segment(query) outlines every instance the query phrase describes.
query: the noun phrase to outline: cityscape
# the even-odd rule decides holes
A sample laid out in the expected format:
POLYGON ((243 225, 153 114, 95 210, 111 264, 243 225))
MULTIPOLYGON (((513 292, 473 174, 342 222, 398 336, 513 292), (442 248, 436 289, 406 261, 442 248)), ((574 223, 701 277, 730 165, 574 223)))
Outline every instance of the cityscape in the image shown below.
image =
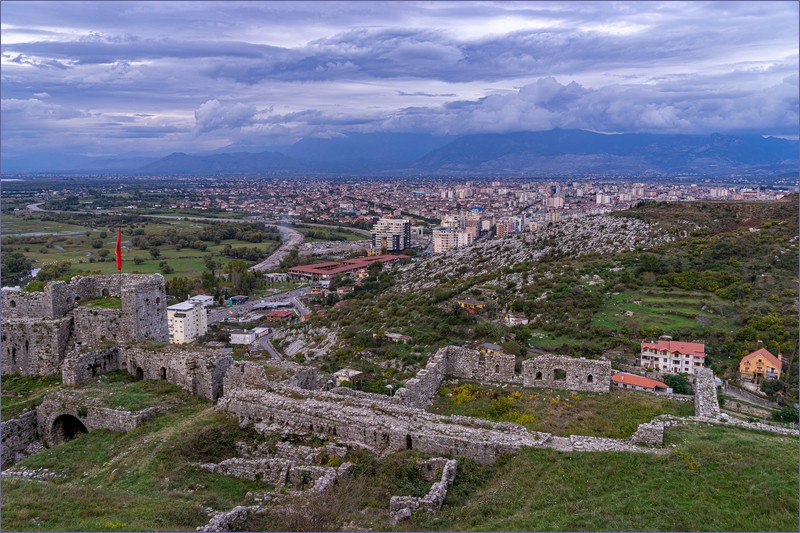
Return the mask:
POLYGON ((2 531, 796 531, 800 525, 798 464, 800 437, 798 103, 798 4, 791 2, 245 2, 16 2, 4 4, 2 19, 1 243, 2 531))

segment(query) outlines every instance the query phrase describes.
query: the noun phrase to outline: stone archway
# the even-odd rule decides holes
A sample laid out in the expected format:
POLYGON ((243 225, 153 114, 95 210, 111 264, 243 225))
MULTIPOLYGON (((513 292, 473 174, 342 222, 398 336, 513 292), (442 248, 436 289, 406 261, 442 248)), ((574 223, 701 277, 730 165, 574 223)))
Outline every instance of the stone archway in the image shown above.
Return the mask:
POLYGON ((82 433, 89 433, 84 424, 75 416, 68 414, 62 414, 54 419, 51 429, 51 442, 54 445, 69 441, 75 438, 82 433))
POLYGON ((135 379, 138 380, 143 380, 144 378, 144 372, 142 368, 138 366, 137 367, 135 373, 135 379))

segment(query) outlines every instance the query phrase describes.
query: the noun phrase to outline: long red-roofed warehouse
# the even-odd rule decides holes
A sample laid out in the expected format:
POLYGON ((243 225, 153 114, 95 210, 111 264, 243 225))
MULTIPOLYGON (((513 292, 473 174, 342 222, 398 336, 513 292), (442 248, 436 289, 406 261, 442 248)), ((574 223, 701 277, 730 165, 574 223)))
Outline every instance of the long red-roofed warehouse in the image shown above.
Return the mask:
POLYGON ((337 274, 345 274, 362 270, 366 270, 372 264, 379 262, 386 264, 403 259, 409 258, 409 256, 401 254, 386 254, 376 256, 355 258, 340 262, 326 262, 289 268, 288 272, 291 277, 303 277, 315 280, 332 279, 337 274))

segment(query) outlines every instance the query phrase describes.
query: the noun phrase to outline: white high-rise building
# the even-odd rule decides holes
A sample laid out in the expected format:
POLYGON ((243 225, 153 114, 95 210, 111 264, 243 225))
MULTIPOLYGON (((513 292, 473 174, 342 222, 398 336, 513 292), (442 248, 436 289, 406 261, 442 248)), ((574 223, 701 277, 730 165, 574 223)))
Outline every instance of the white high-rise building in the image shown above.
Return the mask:
POLYGON ((207 310, 202 304, 197 302, 186 301, 167 307, 167 313, 170 339, 170 343, 177 344, 182 344, 191 342, 205 335, 208 329, 207 322, 207 310))
POLYGON ((389 252, 399 253, 406 249, 411 247, 410 226, 410 221, 406 219, 402 219, 380 218, 373 227, 372 232, 372 245, 373 249, 385 249, 389 252))
POLYGON ((473 241, 473 237, 472 233, 465 231, 459 231, 449 228, 435 230, 433 234, 434 253, 442 253, 448 250, 470 245, 473 241))

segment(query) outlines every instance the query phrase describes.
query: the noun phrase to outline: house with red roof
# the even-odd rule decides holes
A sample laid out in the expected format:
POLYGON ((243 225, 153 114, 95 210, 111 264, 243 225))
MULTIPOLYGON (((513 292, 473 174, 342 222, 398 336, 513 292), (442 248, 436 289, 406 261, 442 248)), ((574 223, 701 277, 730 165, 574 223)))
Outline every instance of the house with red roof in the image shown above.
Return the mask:
POLYGON ((612 375, 612 385, 622 389, 633 390, 639 390, 649 392, 673 392, 669 386, 662 382, 633 374, 618 372, 612 375))
POLYGON ((738 371, 740 379, 757 383, 769 380, 776 380, 780 378, 782 367, 782 355, 779 353, 777 357, 764 348, 758 350, 743 357, 740 362, 738 371))
POLYGON ((668 336, 663 336, 654 342, 645 341, 641 342, 641 359, 640 363, 643 368, 649 368, 663 372, 676 374, 685 373, 696 373, 697 369, 704 367, 705 351, 705 345, 701 343, 674 341, 668 336))

